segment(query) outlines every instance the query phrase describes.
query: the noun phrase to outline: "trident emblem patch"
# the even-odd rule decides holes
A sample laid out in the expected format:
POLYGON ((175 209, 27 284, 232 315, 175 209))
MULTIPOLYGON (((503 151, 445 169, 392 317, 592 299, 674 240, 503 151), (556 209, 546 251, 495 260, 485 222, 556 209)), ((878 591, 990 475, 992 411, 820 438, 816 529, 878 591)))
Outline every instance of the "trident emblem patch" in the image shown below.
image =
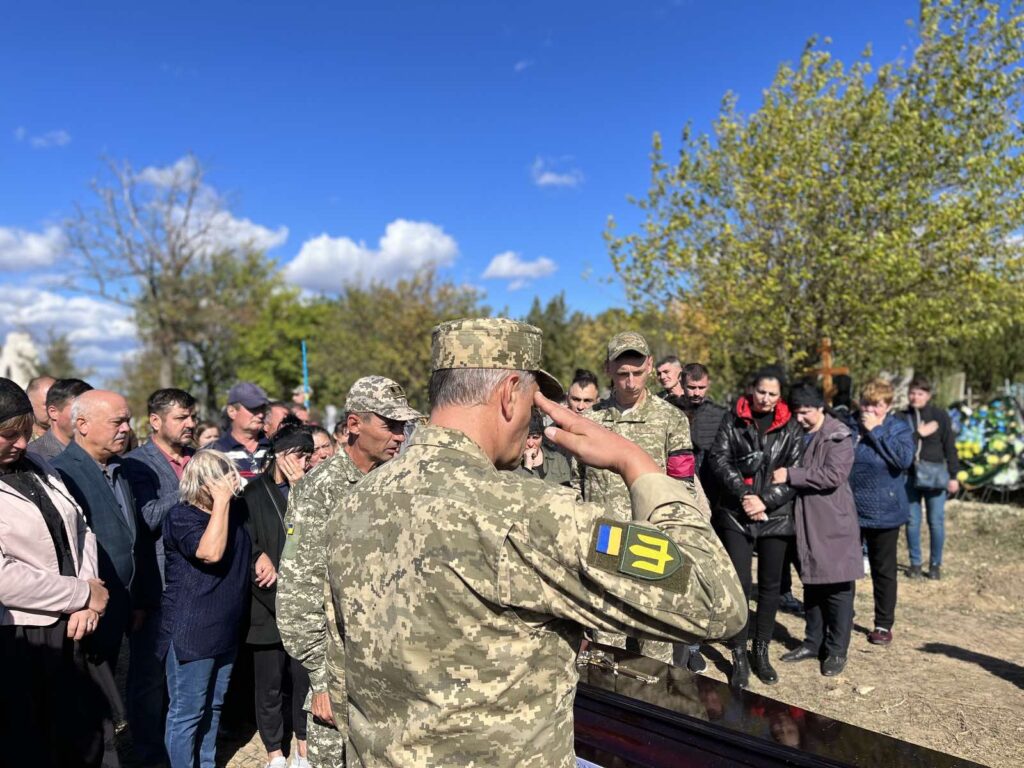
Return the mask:
POLYGON ((619 567, 621 572, 652 580, 658 580, 668 577, 681 567, 682 559, 677 547, 666 535, 654 529, 629 525, 627 529, 625 552, 619 567))
POLYGON ((689 575, 690 566, 684 559, 676 544, 665 534, 654 528, 629 524, 603 519, 595 525, 588 561, 593 567, 613 573, 618 573, 646 581, 662 581, 661 588, 681 592, 685 590, 689 575))

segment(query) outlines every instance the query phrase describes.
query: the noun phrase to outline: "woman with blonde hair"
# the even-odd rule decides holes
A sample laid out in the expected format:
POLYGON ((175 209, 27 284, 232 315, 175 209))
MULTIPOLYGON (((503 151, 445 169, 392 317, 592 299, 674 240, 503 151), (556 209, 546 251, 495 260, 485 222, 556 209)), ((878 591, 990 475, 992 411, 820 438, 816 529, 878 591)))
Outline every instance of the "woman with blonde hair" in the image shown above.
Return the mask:
POLYGON ((866 544, 874 595, 874 628, 868 635, 869 642, 879 645, 891 644, 897 597, 897 549, 900 528, 908 522, 910 513, 906 487, 906 474, 913 462, 915 447, 911 430, 905 419, 890 411, 894 396, 893 386, 885 379, 875 379, 864 386, 861 394, 854 462, 849 478, 863 539, 866 544))
POLYGON ((240 623, 248 598, 251 575, 250 540, 244 528, 244 514, 233 502, 242 482, 233 462, 221 452, 209 448, 196 454, 185 467, 179 489, 180 502, 169 510, 163 525, 166 585, 162 600, 161 634, 158 649, 165 658, 169 705, 164 741, 172 768, 213 768, 220 714, 240 639, 240 623))

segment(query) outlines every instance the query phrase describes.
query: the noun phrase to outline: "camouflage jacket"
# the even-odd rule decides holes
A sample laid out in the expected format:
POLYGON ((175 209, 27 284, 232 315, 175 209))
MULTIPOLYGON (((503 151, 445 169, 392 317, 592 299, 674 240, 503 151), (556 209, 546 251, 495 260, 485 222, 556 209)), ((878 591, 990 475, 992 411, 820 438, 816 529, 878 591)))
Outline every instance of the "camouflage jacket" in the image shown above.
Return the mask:
POLYGON ((461 432, 430 425, 418 428, 404 453, 376 470, 341 500, 341 509, 328 524, 328 579, 345 651, 346 702, 333 679, 328 682, 336 719, 347 710, 349 766, 574 766, 572 709, 577 678, 575 660, 584 628, 598 628, 653 639, 687 641, 733 636, 745 623, 747 610, 739 580, 707 517, 698 511, 691 486, 657 474, 642 475, 631 488, 635 523, 608 518, 604 507, 581 502, 573 490, 496 469, 480 448, 461 432))
MULTIPOLYGON (((280 563, 276 607, 277 622, 285 650, 308 670, 312 692, 323 692, 327 689, 325 663, 328 657, 337 660, 340 644, 326 586, 326 530, 328 519, 336 512, 340 497, 364 476, 343 449, 339 449, 335 456, 323 463, 296 484, 288 496, 289 516, 293 521, 293 528, 289 531, 280 563), (335 646, 335 653, 327 654, 327 645, 335 646)), ((339 664, 337 672, 343 671, 343 664, 339 664)))
MULTIPOLYGON (((683 412, 648 392, 642 402, 630 409, 624 411, 611 396, 601 401, 583 415, 639 445, 669 476, 679 479, 692 480, 694 475, 694 460, 688 420, 683 412)), ((624 521, 631 518, 629 491, 620 477, 613 472, 591 468, 574 461, 575 484, 585 500, 604 504, 624 521)))

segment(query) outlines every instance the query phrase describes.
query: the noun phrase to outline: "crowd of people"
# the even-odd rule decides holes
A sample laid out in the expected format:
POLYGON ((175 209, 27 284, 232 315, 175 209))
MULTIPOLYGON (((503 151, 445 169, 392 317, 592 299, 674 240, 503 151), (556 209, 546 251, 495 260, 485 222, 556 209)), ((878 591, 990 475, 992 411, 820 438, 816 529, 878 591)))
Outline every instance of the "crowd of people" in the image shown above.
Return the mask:
POLYGON ((127 400, 80 380, 38 376, 25 389, 0 378, 0 647, 11 675, 0 696, 0 720, 20 735, 6 747, 14 765, 117 766, 117 735, 127 727, 140 765, 213 766, 221 715, 237 657, 243 649, 252 659, 253 714, 271 768, 350 765, 466 763, 517 765, 529 754, 571 755, 572 657, 588 642, 625 647, 700 674, 706 667, 702 646, 720 639, 731 652, 730 685, 746 689, 752 674, 768 686, 778 681, 771 644, 780 603, 806 612, 804 643, 778 657, 784 664, 816 659, 825 677, 844 671, 851 641, 855 584, 869 569, 875 598, 871 644, 891 644, 896 615, 898 539, 905 526, 910 557, 906 578, 941 578, 945 497, 956 492, 956 455, 950 419, 932 403, 929 381, 913 379, 906 412, 893 412, 894 387, 882 378, 865 383, 857 403, 829 403, 813 381, 788 385, 779 368, 758 370, 729 405, 713 402, 708 367, 669 356, 656 362, 643 335, 625 331, 609 340, 602 376, 580 369, 567 389, 540 368, 540 332, 518 322, 491 319, 446 323, 434 330, 429 419, 412 408, 400 384, 381 376, 363 376, 349 390, 342 420, 330 430, 311 422, 301 389, 279 402, 251 381, 230 389, 220 421, 198 421, 196 399, 182 389, 159 389, 148 398, 146 439, 136 446, 127 400), (928 521, 931 547, 928 571, 922 567, 921 517, 928 521), (803 584, 803 606, 791 596, 791 569, 803 584), (121 691, 115 672, 127 654, 126 683, 121 691))

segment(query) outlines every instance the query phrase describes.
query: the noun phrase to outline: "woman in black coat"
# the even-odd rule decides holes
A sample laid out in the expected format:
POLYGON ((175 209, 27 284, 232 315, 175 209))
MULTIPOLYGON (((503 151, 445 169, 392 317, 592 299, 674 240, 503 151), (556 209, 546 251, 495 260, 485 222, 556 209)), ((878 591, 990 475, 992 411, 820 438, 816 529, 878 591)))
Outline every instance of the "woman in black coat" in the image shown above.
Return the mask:
POLYGON ((299 759, 292 764, 303 765, 306 757, 306 713, 303 706, 309 687, 309 676, 301 664, 285 653, 276 621, 276 574, 289 529, 293 523, 288 514, 288 495, 293 484, 303 477, 314 449, 313 433, 306 427, 289 425, 281 428, 272 441, 273 459, 264 472, 247 484, 243 496, 247 510, 247 525, 252 541, 256 580, 252 587, 250 622, 246 640, 253 650, 255 686, 255 707, 258 730, 268 755, 268 764, 275 767, 285 762, 283 751, 289 731, 294 733, 298 742, 299 759))
MULTIPOLYGON (((772 483, 774 469, 796 465, 802 452, 802 431, 782 399, 780 373, 767 370, 757 373, 750 393, 738 399, 733 413, 724 420, 708 458, 722 489, 712 522, 733 563, 748 598, 752 588, 751 571, 753 551, 758 553, 758 605, 754 641, 751 659, 755 673, 765 684, 774 684, 779 677, 769 661, 768 652, 780 596, 779 588, 788 548, 794 539, 793 502, 795 490, 785 483, 772 483)), ((746 648, 748 632, 746 628, 727 643, 732 652, 733 666, 729 683, 735 688, 745 688, 750 680, 746 648)))

